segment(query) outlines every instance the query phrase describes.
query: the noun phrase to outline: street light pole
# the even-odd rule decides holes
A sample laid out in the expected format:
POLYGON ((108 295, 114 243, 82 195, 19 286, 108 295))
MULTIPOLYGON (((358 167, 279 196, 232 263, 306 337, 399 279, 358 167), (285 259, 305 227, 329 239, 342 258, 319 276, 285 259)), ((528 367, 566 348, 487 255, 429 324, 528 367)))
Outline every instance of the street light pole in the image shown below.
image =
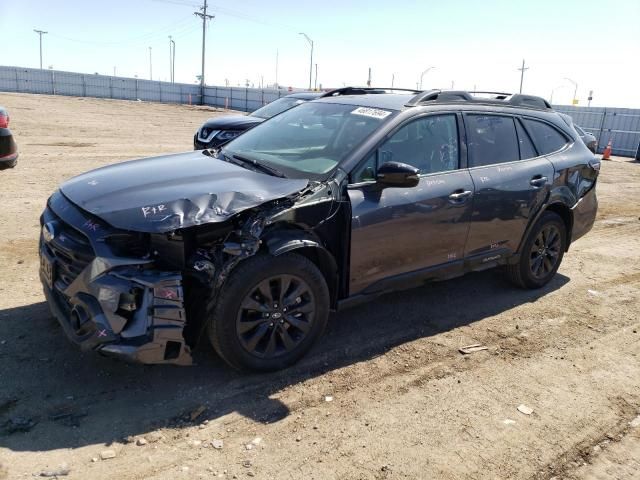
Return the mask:
POLYGON ((552 104, 553 104, 553 100, 554 94, 557 89, 563 88, 566 86, 562 85, 559 85, 552 89, 549 103, 552 104))
POLYGON ((573 80, 567 77, 564 77, 564 79, 570 82, 574 85, 574 92, 572 101, 572 105, 575 104, 575 103, 577 99, 576 99, 578 84, 573 80))
POLYGON ((168 36, 169 40, 169 45, 170 49, 169 53, 170 53, 169 57, 170 63, 169 65, 170 69, 170 79, 171 83, 175 83, 175 41, 173 40, 171 35, 168 36))
POLYGON ((152 47, 150 46, 148 47, 149 51, 149 60, 150 76, 150 80, 152 80, 152 47))
POLYGON ((426 73, 435 68, 436 67, 432 66, 430 67, 429 67, 421 73, 420 77, 419 88, 417 89, 422 90, 423 82, 423 78, 426 73))
POLYGON ((311 90, 312 86, 312 78, 313 62, 313 58, 314 44, 313 40, 310 39, 308 35, 302 32, 298 33, 304 36, 310 45, 311 49, 310 58, 309 81, 309 90, 311 90))
POLYGON ((172 43, 171 45, 172 40, 172 36, 170 35, 168 36, 169 40, 169 72, 170 76, 169 78, 171 83, 173 83, 172 72, 172 43))
POLYGON ((40 30, 34 29, 34 33, 35 32, 39 34, 39 42, 40 62, 40 69, 42 69, 43 62, 42 51, 42 36, 43 34, 47 34, 48 32, 40 30))

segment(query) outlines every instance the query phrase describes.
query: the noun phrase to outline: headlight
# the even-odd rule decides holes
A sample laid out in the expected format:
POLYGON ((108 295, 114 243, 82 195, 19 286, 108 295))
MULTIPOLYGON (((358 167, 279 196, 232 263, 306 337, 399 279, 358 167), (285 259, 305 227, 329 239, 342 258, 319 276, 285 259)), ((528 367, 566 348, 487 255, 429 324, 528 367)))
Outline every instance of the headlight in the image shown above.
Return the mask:
POLYGON ((216 135, 216 138, 222 140, 229 140, 234 138, 240 135, 243 132, 237 131, 222 131, 216 135))
POLYGON ((205 141, 207 142, 216 135, 219 131, 209 127, 203 127, 199 130, 198 135, 198 137, 200 141, 205 141))

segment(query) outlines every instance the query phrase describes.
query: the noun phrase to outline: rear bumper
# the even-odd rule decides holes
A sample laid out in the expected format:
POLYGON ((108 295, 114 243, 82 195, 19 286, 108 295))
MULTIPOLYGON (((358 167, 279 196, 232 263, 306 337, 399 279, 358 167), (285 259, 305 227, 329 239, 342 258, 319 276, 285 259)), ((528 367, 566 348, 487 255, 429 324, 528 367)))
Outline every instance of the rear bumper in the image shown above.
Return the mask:
POLYGON ((0 168, 4 168, 15 165, 18 157, 18 152, 17 145, 9 129, 4 128, 0 128, 0 168))
POLYGON ((597 212, 598 204, 595 184, 576 204, 572 209, 573 213, 573 223, 571 243, 572 243, 590 231, 594 224, 597 212))

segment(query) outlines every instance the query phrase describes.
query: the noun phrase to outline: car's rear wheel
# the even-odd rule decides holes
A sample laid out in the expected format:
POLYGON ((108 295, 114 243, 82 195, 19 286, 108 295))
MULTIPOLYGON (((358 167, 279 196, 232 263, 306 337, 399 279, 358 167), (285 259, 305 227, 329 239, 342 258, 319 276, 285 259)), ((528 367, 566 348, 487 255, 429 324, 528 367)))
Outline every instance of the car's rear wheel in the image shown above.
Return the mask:
POLYGON ((209 311, 208 330, 210 340, 217 353, 234 368, 266 371, 282 369, 298 361, 313 345, 321 335, 327 323, 330 302, 328 288, 321 272, 310 260, 298 254, 291 253, 280 256, 258 255, 244 261, 232 272, 215 304, 209 311))
POLYGON ((555 212, 545 212, 531 231, 523 246, 519 262, 513 265, 508 265, 506 271, 510 280, 518 286, 531 289, 540 288, 548 283, 556 273, 561 263, 566 248, 567 236, 566 228, 562 219, 555 212))

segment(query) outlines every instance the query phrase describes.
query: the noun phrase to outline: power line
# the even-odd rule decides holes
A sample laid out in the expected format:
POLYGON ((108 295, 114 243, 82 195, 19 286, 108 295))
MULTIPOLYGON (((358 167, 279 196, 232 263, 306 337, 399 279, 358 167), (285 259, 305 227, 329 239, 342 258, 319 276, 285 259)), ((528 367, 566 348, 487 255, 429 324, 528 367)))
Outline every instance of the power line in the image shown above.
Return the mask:
POLYGON ((194 27, 190 24, 193 19, 194 18, 190 15, 154 31, 124 40, 103 42, 80 39, 68 37, 54 33, 50 33, 54 37, 68 41, 85 44, 111 46, 122 45, 128 45, 136 43, 145 43, 157 37, 162 37, 168 32, 178 28, 180 33, 181 33, 194 27))

